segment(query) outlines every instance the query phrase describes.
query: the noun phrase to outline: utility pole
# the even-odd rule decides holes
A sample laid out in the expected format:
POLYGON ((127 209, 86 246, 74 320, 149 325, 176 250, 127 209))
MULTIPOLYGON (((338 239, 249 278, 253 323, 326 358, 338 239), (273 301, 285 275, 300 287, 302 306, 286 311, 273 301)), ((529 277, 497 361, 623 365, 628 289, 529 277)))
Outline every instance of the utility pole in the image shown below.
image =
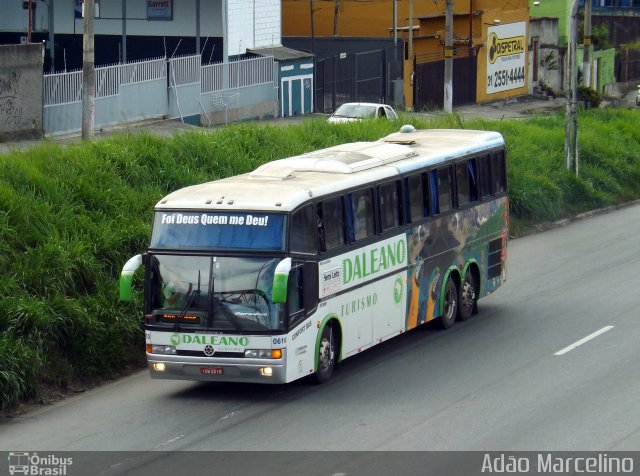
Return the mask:
POLYGON ((568 170, 575 171, 576 177, 578 174, 578 158, 577 137, 578 133, 577 126, 577 69, 576 52, 577 30, 577 22, 578 0, 572 0, 570 15, 569 32, 569 46, 568 73, 570 86, 567 96, 567 112, 565 120, 565 143, 566 165, 568 170))
POLYGON ((591 68, 592 30, 592 0, 585 0, 584 17, 583 57, 583 84, 587 87, 591 87, 591 68))
POLYGON ((33 5, 32 0, 28 0, 28 29, 27 42, 30 43, 32 42, 32 33, 33 17, 33 13, 32 9, 33 5))
POLYGON ((51 74, 55 72, 55 51, 54 16, 53 12, 54 8, 54 0, 49 0, 48 9, 48 18, 49 40, 50 69, 51 74))
POLYGON ((127 34, 126 27, 127 21, 126 0, 121 0, 122 18, 122 64, 127 64, 127 34))
POLYGON ((445 33, 445 41, 444 54, 445 58, 444 79, 444 111, 448 113, 452 113, 452 87, 453 65, 453 0, 446 0, 445 33))
POLYGON ((314 0, 310 0, 309 4, 310 8, 310 28, 311 32, 312 48, 312 53, 314 56, 314 65, 315 63, 315 41, 314 10, 314 0))
POLYGON ((340 4, 340 0, 333 0, 335 1, 334 8, 334 20, 333 31, 333 35, 335 38, 338 34, 338 23, 340 4))
POLYGON ((83 20, 83 79, 82 112, 82 139, 84 140, 92 138, 94 134, 95 100, 95 82, 94 59, 94 0, 83 0, 83 11, 84 15, 83 20))
POLYGON ((413 47, 413 0, 409 0, 409 14, 408 37, 408 59, 410 62, 410 79, 411 91, 409 104, 404 105, 408 111, 413 111, 414 107, 414 75, 415 63, 413 47))

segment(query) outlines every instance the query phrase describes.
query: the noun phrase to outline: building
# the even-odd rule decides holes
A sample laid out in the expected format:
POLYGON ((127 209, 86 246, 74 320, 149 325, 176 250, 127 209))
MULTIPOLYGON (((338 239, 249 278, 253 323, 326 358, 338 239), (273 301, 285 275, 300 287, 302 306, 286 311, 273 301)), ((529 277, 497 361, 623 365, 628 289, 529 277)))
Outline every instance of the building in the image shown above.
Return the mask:
MULTIPOLYGON (((572 0, 530 0, 531 24, 537 25, 532 30, 530 41, 531 54, 534 59, 531 66, 532 76, 532 88, 547 86, 556 91, 562 91, 568 88, 566 81, 566 50, 569 33, 569 17, 572 0), (549 34, 549 24, 557 20, 557 51, 553 51, 553 33, 549 34), (551 65, 552 69, 548 69, 546 65, 551 65)), ((629 27, 621 29, 628 32, 635 21, 640 27, 640 16, 636 17, 634 11, 640 14, 640 7, 633 7, 634 0, 591 0, 592 4, 592 24, 595 30, 600 25, 607 24, 610 32, 624 23, 629 27)), ((601 49, 594 51, 592 45, 591 66, 591 87, 601 93, 607 93, 616 81, 615 69, 620 69, 620 65, 616 66, 616 49, 601 49)), ((578 38, 577 63, 579 68, 582 68, 583 49, 582 38, 578 38)), ((609 40, 613 45, 614 34, 609 34, 609 40)), ((579 3, 584 7, 584 0, 579 3)))
MULTIPOLYGON (((226 61, 229 57, 243 56, 248 49, 280 45, 280 0, 265 0, 251 2, 239 0, 95 0, 95 51, 96 65, 122 63, 157 57, 173 57, 200 53, 204 62, 226 61)), ((34 0, 26 1, 7 1, 0 20, 0 44, 13 44, 30 42, 46 42, 45 69, 49 71, 61 71, 82 68, 82 35, 83 31, 82 0, 34 0)))
MULTIPOLYGON (((371 51, 371 45, 376 42, 388 65, 383 72, 391 82, 400 77, 401 91, 400 96, 407 108, 417 109, 441 107, 444 93, 444 41, 446 1, 373 0, 366 2, 352 0, 303 2, 295 0, 282 0, 282 26, 283 44, 316 52, 319 58, 328 57, 335 63, 341 59, 371 51), (395 70, 389 58, 400 56, 400 70, 395 70)), ((453 105, 468 103, 484 102, 527 94, 527 41, 529 13, 527 0, 459 0, 454 2, 454 19, 453 23, 454 51, 453 105)), ((385 98, 395 99, 400 95, 387 83, 385 98)), ((344 79, 358 85, 362 82, 360 77, 344 79)), ((353 98, 353 90, 347 100, 364 99, 358 96, 353 98)), ((356 62, 355 71, 360 70, 356 62)))
MULTIPOLYGON (((282 47, 280 36, 281 0, 95 0, 95 128, 152 118, 165 117, 198 124, 208 125, 278 115, 281 110, 295 115, 309 112, 313 106, 309 91, 313 89, 313 64, 308 53, 296 52, 282 47)), ((20 83, 16 75, 41 74, 37 96, 42 99, 40 108, 16 87, 12 98, 0 97, 0 117, 5 123, 0 132, 23 132, 28 124, 47 135, 63 134, 80 130, 82 89, 83 0, 11 0, 0 17, 0 44, 10 47, 0 52, 0 83, 14 85, 20 83), (20 62, 20 46, 45 53, 29 55, 39 61, 20 62), (7 116, 7 112, 28 110, 29 114, 18 121, 7 116)))

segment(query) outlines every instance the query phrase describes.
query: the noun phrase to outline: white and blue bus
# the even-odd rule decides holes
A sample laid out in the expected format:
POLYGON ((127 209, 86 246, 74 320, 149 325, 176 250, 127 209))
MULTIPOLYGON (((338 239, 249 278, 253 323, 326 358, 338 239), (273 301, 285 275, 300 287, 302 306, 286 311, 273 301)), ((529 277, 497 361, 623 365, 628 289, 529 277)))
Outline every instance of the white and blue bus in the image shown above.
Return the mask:
POLYGON ((496 290, 505 280, 508 227, 508 205, 504 140, 499 133, 469 130, 418 130, 406 125, 400 131, 373 142, 349 143, 268 163, 249 173, 185 188, 167 195, 157 204, 148 251, 129 260, 123 269, 120 285, 121 300, 132 298, 132 278, 136 269, 144 264, 144 322, 149 370, 152 378, 245 382, 286 383, 311 374, 322 383, 330 378, 338 362, 433 319, 445 329, 477 312, 478 299, 496 290))

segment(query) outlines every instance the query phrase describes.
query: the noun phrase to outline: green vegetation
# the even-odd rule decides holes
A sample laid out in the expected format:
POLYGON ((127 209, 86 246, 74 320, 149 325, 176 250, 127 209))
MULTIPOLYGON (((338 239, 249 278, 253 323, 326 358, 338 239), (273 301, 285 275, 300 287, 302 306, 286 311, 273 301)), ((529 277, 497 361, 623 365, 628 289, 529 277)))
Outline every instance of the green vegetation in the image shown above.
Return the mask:
POLYGON ((122 265, 133 255, 146 249, 154 204, 166 193, 184 186, 252 170, 264 162, 344 142, 377 139, 398 129, 400 124, 407 121, 418 127, 474 128, 500 131, 507 141, 513 231, 520 233, 532 224, 566 217, 594 208, 623 202, 640 197, 640 110, 585 110, 580 117, 580 179, 569 174, 564 167, 564 119, 561 115, 533 118, 523 121, 464 121, 456 114, 424 122, 411 115, 398 122, 374 121, 336 126, 319 119, 285 127, 234 124, 211 133, 188 132, 168 139, 147 135, 126 135, 63 148, 47 144, 26 152, 14 152, 0 157, 0 408, 6 409, 27 398, 42 398, 42 389, 51 386, 65 386, 83 379, 105 379, 144 361, 144 342, 141 324, 141 297, 125 305, 118 302, 117 281, 122 265))

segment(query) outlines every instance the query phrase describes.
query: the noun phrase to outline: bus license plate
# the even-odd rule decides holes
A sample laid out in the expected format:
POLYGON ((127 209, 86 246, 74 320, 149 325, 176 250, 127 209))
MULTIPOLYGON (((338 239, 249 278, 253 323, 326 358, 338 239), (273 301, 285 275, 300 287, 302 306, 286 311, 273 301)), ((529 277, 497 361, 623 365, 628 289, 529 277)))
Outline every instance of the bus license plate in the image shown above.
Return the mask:
POLYGON ((223 368, 217 367, 213 368, 209 367, 201 367, 200 372, 205 375, 222 375, 223 373, 223 368))

